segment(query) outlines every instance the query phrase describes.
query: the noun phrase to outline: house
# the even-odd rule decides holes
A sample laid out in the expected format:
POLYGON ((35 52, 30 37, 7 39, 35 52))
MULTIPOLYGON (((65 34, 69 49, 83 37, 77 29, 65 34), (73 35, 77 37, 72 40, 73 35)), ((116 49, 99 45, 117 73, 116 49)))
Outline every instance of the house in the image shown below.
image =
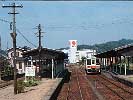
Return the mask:
MULTIPOLYGON (((23 57, 22 53, 27 50, 25 47, 23 48, 16 48, 16 67, 18 74, 23 74, 25 71, 25 67, 26 63, 25 65, 25 59, 23 57)), ((13 52, 13 48, 11 48, 7 50, 8 54, 8 60, 10 64, 11 67, 13 67, 13 57, 14 53, 13 52)), ((28 47, 28 49, 29 49, 29 48, 28 47)))

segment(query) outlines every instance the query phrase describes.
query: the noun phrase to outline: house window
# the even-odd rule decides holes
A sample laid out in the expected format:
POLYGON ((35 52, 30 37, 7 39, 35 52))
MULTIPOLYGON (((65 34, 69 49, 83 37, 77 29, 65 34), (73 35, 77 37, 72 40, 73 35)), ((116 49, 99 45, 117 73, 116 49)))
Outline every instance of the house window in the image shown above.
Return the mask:
POLYGON ((19 52, 16 52, 16 56, 19 57, 19 52))
POLYGON ((22 62, 19 62, 19 69, 22 69, 22 62))
POLYGON ((15 56, 14 55, 13 51, 11 54, 11 57, 15 56))
MULTIPOLYGON (((16 52, 16 56, 19 57, 19 52, 16 52)), ((15 56, 14 55, 13 51, 11 54, 11 57, 15 56)))

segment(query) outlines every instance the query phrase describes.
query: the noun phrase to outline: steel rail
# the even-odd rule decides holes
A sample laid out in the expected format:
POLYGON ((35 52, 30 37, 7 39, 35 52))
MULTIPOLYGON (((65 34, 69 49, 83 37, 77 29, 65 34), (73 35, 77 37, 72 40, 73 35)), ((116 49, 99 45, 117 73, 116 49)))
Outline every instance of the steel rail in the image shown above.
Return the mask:
POLYGON ((104 78, 101 78, 101 76, 98 75, 96 76, 98 81, 102 84, 107 88, 112 91, 113 93, 115 93, 119 98, 121 98, 122 100, 127 100, 127 98, 123 97, 119 92, 115 91, 113 88, 111 88, 109 84, 110 84, 113 86, 117 87, 118 89, 121 89, 123 92, 130 94, 128 92, 130 91, 127 92, 127 91, 125 91, 126 90, 113 83, 112 85, 112 82, 110 82, 109 80, 105 79, 104 78), (108 82, 108 84, 105 83, 105 82, 108 82), (104 80, 104 82, 101 81, 104 80), (103 79, 101 80, 101 79, 103 79), (101 79, 100 79, 101 78, 101 79))
POLYGON ((81 89, 79 82, 79 77, 77 73, 77 72, 76 70, 77 78, 78 87, 80 91, 79 90, 80 94, 81 100, 84 100, 83 97, 81 89))
POLYGON ((114 93, 123 100, 127 100, 128 99, 124 99, 123 96, 122 96, 114 90, 112 89, 104 83, 100 81, 100 83, 101 83, 114 93))
POLYGON ((101 78, 105 80, 119 88, 125 92, 130 93, 128 94, 133 95, 133 93, 130 92, 119 86, 112 82, 106 78, 102 77, 104 76, 98 76, 101 78))
POLYGON ((68 83, 67 95, 67 96, 66 100, 70 100, 69 99, 68 96, 69 98, 69 93, 71 89, 70 86, 71 77, 70 75, 70 79, 68 83))

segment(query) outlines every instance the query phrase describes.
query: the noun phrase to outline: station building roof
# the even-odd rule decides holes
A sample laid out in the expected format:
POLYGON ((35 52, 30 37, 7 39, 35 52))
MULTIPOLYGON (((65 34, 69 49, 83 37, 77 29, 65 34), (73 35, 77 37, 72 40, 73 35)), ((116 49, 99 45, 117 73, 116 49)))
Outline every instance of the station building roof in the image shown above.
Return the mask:
POLYGON ((132 58, 133 54, 133 43, 131 44, 130 44, 120 47, 107 51, 106 52, 100 53, 96 55, 95 56, 99 58, 106 58, 120 56, 131 56, 132 58))
MULTIPOLYGON (((40 52, 41 59, 66 59, 67 57, 68 56, 64 53, 60 51, 55 50, 46 48, 42 48, 40 52)), ((34 49, 27 51, 22 54, 25 58, 26 57, 32 56, 32 59, 38 59, 39 57, 39 49, 37 48, 38 49, 34 49)))

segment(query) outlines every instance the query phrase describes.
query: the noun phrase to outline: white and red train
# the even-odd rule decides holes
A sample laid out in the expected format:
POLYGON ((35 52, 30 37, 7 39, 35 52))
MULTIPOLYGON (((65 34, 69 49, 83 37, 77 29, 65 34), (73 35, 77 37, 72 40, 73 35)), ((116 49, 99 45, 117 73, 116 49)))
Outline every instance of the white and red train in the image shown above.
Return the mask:
POLYGON ((90 73, 101 73, 100 65, 99 60, 99 59, 92 55, 92 56, 87 58, 85 62, 85 69, 87 74, 90 73))

